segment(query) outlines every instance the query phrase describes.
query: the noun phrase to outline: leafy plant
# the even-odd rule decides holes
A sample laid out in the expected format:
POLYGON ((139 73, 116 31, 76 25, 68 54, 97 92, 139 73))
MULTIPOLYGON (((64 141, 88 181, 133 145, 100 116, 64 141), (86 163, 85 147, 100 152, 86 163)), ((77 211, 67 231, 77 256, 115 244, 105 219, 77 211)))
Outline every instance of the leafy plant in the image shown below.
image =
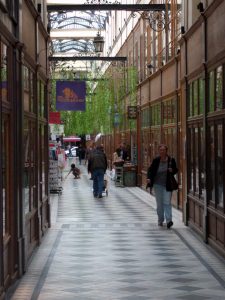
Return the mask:
MULTIPOLYGON (((64 123, 64 130, 66 135, 71 135, 75 134, 79 135, 86 134, 95 134, 99 132, 106 134, 113 133, 115 114, 119 114, 120 118, 120 129, 125 126, 126 107, 125 98, 129 97, 129 105, 135 105, 136 101, 136 91, 137 75, 136 68, 126 68, 112 67, 106 74, 102 75, 100 80, 96 83, 91 80, 94 79, 90 76, 87 81, 86 102, 86 108, 85 112, 77 111, 61 111, 61 118, 64 123)), ((56 88, 57 74, 52 79, 52 99, 56 99, 56 88)), ((68 72, 63 74, 66 80, 73 80, 73 72, 68 72)), ((52 105, 52 110, 55 110, 55 101, 52 105)))

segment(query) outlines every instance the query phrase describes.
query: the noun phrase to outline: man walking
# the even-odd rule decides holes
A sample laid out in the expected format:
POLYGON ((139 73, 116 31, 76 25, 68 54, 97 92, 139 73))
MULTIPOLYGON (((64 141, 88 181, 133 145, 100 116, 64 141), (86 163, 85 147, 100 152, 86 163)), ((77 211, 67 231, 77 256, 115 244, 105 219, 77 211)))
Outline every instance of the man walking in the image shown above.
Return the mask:
POLYGON ((107 159, 102 146, 97 146, 95 151, 91 151, 90 158, 88 162, 88 168, 90 171, 92 175, 93 179, 93 191, 94 197, 102 198, 102 194, 104 186, 104 175, 107 169, 107 159))

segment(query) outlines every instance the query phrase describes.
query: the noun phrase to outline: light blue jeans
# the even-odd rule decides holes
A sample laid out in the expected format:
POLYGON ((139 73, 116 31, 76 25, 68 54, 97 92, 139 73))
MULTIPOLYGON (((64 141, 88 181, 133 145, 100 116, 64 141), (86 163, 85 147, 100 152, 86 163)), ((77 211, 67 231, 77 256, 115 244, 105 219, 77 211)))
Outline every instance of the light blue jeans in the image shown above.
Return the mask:
POLYGON ((158 223, 163 223, 164 219, 164 214, 167 223, 171 221, 172 221, 172 209, 171 200, 172 192, 166 190, 166 187, 162 186, 163 185, 154 184, 154 190, 156 199, 157 207, 158 223))

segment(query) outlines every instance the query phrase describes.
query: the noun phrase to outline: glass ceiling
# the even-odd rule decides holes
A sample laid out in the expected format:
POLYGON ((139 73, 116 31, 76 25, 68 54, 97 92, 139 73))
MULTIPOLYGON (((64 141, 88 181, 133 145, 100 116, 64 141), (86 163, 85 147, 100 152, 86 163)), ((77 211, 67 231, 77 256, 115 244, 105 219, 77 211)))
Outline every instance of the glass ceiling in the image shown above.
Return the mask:
MULTIPOLYGON (((58 12, 50 13, 49 16, 50 27, 52 32, 56 30, 66 30, 89 29, 104 30, 105 26, 105 22, 108 13, 103 11, 102 12, 94 11, 86 11, 82 12, 76 11, 71 12, 58 12)), ((75 39, 65 39, 61 38, 59 39, 53 38, 52 41, 53 53, 61 52, 71 52, 69 51, 76 52, 93 52, 94 50, 92 39, 84 36, 80 36, 75 39)))

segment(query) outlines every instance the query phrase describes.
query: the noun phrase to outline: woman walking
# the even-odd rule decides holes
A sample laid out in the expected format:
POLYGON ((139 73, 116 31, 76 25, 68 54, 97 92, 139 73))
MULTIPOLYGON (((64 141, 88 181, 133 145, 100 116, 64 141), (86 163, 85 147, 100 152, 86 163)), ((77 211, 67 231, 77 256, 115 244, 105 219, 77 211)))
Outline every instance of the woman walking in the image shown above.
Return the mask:
POLYGON ((163 227, 164 217, 166 220, 168 230, 173 225, 172 216, 172 212, 171 199, 173 187, 171 181, 171 177, 178 172, 175 159, 167 155, 168 147, 162 143, 159 147, 159 156, 154 158, 148 170, 147 177, 147 182, 149 187, 154 189, 156 200, 157 205, 158 225, 163 227))

